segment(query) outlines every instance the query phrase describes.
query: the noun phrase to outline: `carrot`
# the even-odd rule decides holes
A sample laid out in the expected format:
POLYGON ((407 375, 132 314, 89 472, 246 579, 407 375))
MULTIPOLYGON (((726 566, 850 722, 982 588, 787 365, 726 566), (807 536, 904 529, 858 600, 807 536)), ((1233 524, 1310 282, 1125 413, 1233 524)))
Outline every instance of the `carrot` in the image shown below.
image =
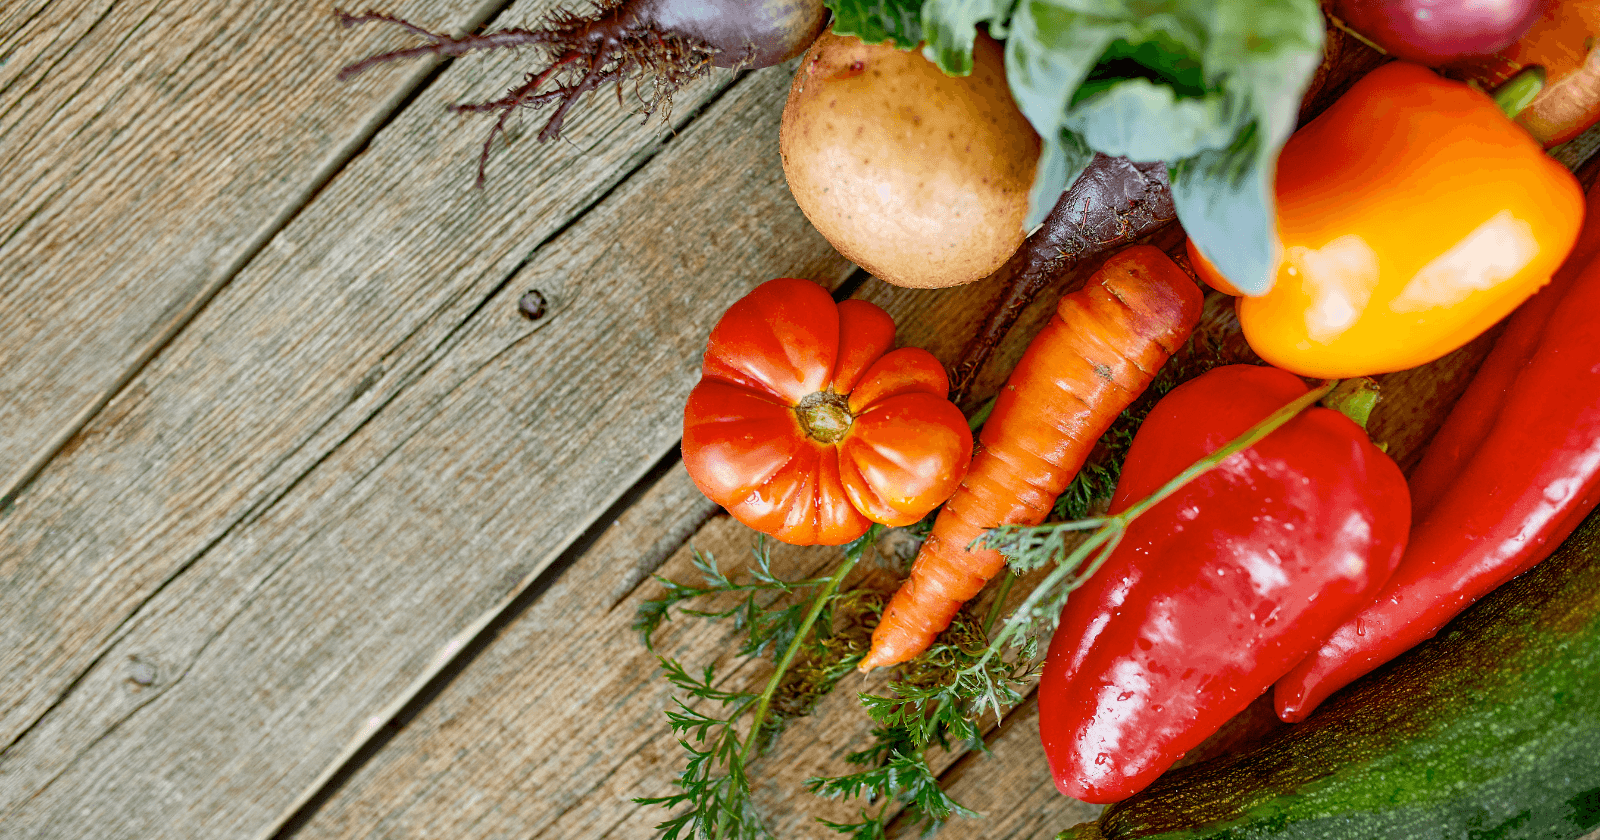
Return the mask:
POLYGON ((1082 289, 1062 298, 1051 321, 1031 343, 1002 390, 979 438, 979 446, 965 480, 941 510, 907 578, 886 607, 861 671, 906 661, 925 651, 962 605, 1003 568, 1005 562, 997 550, 969 548, 986 530, 1002 524, 1040 524, 1115 418, 1146 388, 1161 365, 1185 341, 1199 319, 1202 295, 1195 282, 1157 248, 1139 244, 1113 255, 1082 289))

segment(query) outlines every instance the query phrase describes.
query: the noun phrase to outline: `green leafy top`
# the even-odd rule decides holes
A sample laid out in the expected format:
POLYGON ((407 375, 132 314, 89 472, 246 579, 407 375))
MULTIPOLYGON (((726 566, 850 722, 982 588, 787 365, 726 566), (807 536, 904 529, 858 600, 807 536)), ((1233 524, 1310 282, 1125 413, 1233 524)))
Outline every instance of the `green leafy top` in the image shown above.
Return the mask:
MULTIPOLYGON (((824 0, 833 15, 833 31, 840 35, 853 35, 869 43, 893 42, 897 48, 910 50, 924 40, 921 16, 922 0, 824 0)), ((970 52, 971 32, 967 34, 970 52)))
POLYGON ((1271 286, 1278 257, 1273 183, 1278 152, 1294 128, 1300 99, 1320 59, 1325 24, 1317 0, 827 0, 838 32, 909 48, 926 39, 925 53, 950 74, 970 73, 975 32, 981 24, 1006 41, 1006 69, 1013 96, 1044 142, 1031 199, 1030 225, 1039 221, 1098 151, 1139 161, 1164 161, 1170 165, 1174 204, 1186 231, 1217 268, 1244 292, 1259 294, 1271 286))

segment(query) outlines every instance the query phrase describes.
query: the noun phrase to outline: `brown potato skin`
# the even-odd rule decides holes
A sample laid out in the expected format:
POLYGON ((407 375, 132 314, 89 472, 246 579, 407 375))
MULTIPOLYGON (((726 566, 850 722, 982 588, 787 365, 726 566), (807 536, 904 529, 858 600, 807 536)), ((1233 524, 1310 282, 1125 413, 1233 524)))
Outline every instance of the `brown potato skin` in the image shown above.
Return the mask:
POLYGON ((789 188, 806 216, 840 253, 886 282, 917 288, 949 287, 982 279, 997 270, 1023 242, 1027 199, 1040 151, 1039 138, 1014 104, 1004 78, 1002 45, 980 32, 971 76, 948 77, 917 50, 905 51, 824 32, 803 57, 782 116, 780 147, 789 188))

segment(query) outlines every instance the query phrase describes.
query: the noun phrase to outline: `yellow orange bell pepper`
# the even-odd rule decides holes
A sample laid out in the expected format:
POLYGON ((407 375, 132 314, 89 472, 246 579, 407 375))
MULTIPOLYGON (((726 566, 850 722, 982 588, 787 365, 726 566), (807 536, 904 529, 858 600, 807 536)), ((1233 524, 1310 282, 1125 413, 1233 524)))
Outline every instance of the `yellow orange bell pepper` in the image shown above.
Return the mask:
MULTIPOLYGON (((1279 157, 1276 186, 1281 255, 1275 284, 1265 295, 1239 298, 1238 314, 1251 348, 1270 363, 1308 377, 1342 378, 1402 370, 1436 359, 1479 335, 1544 285, 1573 247, 1583 216, 1583 194, 1574 177, 1479 90, 1442 78, 1419 66, 1396 62, 1370 72, 1329 109, 1291 137, 1279 157)), ((1192 263, 1205 281, 1226 291, 1231 287, 1191 245, 1192 263)))

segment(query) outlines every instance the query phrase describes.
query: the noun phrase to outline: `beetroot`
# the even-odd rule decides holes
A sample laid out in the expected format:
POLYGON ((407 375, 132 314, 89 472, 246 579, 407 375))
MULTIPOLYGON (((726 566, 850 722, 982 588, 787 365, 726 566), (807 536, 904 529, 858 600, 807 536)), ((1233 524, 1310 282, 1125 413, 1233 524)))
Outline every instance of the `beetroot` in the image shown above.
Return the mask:
POLYGON ((1081 261, 1144 236, 1176 217, 1166 167, 1163 163, 1133 163, 1124 158, 1097 154, 1082 174, 1062 195, 1042 223, 992 277, 1004 277, 1004 289, 956 362, 951 373, 951 400, 959 403, 965 399, 987 361, 1025 309, 1042 290, 1081 261))
POLYGON ((515 28, 457 37, 430 31, 403 19, 372 10, 359 14, 336 12, 345 27, 381 21, 402 28, 428 41, 424 44, 373 56, 345 67, 338 76, 345 80, 377 64, 424 55, 458 56, 473 51, 536 46, 546 51, 546 61, 503 97, 488 102, 450 106, 457 111, 498 113, 480 154, 477 182, 481 187, 491 146, 515 109, 556 104, 538 137, 541 142, 558 137, 568 110, 582 94, 629 80, 649 81, 649 92, 635 84, 641 110, 646 116, 669 104, 672 94, 684 84, 707 73, 710 67, 757 68, 774 65, 800 54, 820 32, 826 16, 821 0, 607 0, 587 14, 557 10, 534 29, 515 28))

